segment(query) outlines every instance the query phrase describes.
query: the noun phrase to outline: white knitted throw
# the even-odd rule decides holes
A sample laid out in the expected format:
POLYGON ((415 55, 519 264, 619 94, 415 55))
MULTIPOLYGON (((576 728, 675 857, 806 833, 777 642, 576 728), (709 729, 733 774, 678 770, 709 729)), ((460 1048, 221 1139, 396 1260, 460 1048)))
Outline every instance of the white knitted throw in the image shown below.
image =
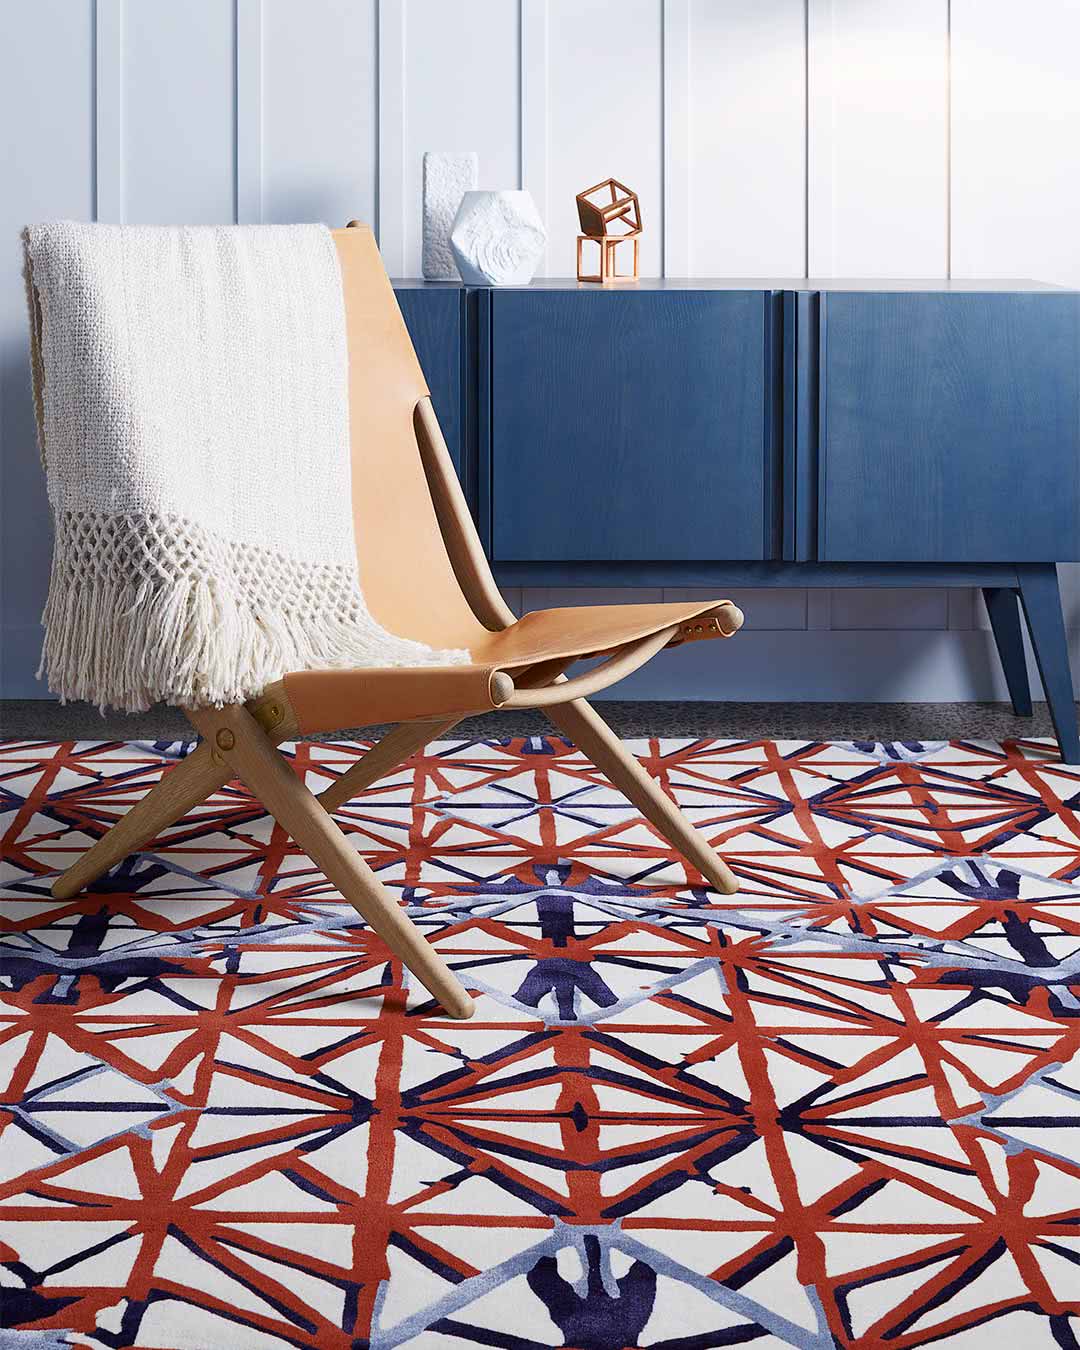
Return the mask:
POLYGON ((39 433, 56 533, 41 671, 56 694, 133 711, 162 700, 189 707, 243 701, 289 670, 455 664, 469 659, 465 651, 439 651, 386 632, 367 611, 358 576, 351 507, 347 345, 341 276, 333 238, 324 226, 147 227, 61 222, 30 227, 24 234, 39 433))

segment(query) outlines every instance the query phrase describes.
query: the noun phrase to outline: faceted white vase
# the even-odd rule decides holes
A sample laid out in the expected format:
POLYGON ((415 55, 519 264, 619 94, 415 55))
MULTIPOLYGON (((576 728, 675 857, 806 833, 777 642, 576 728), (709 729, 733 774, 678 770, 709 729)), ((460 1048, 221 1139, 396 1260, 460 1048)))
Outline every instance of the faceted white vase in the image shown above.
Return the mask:
POLYGON ((450 233, 451 248, 462 280, 469 285, 525 285, 531 280, 546 243, 546 230, 530 193, 524 190, 487 191, 475 189, 464 194, 450 233))

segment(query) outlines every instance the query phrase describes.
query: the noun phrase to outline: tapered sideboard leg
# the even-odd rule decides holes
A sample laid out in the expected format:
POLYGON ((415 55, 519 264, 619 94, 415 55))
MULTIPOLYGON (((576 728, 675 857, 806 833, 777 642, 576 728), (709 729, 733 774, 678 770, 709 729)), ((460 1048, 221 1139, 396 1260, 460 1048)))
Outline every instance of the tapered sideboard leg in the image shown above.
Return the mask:
POLYGON ((1055 564, 1022 564, 1017 567, 1019 591, 1063 761, 1080 765, 1080 741, 1067 642, 1055 564))
POLYGON ((1004 672, 1014 713, 1020 716, 1031 716, 1033 709, 1022 634, 1018 591, 1007 587, 983 588, 983 593, 997 649, 1004 672))

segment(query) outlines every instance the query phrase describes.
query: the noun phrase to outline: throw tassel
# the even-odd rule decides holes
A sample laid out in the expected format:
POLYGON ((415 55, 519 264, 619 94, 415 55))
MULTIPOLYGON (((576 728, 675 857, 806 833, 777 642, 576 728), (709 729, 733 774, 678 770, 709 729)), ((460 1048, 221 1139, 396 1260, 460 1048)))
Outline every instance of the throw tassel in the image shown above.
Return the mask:
MULTIPOLYGON (((42 620, 47 632, 38 674, 63 701, 77 699, 139 712, 160 701, 193 707, 244 702, 291 670, 452 663, 468 658, 465 652, 439 652, 386 632, 369 616, 357 586, 329 590, 325 603, 284 605, 271 570, 266 588, 277 599, 249 596, 208 574, 145 574, 147 562, 140 525, 133 525, 130 536, 117 529, 116 518, 102 518, 97 536, 91 519, 82 513, 75 523, 59 517, 49 595, 42 620), (129 543, 133 557, 125 566, 122 555, 129 543)), ((295 600, 319 587, 294 587, 295 600)), ((303 565, 277 560, 291 571, 303 565)))

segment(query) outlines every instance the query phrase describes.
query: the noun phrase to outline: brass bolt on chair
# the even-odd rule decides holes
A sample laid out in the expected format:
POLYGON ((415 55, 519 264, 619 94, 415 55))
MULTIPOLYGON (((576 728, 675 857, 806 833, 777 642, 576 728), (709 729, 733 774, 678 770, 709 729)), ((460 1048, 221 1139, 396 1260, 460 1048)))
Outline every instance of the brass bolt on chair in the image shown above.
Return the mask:
POLYGON ((731 895, 738 887, 730 870, 584 699, 612 684, 670 645, 735 634, 744 617, 732 601, 600 606, 536 611, 516 620, 497 590, 473 525, 408 335, 370 229, 361 226, 333 232, 342 271, 348 337, 353 509, 361 575, 368 609, 389 631, 442 648, 468 648, 472 663, 445 667, 309 670, 289 673, 247 703, 187 711, 203 742, 54 882, 53 896, 70 899, 232 779, 240 779, 452 1018, 468 1018, 475 1010, 471 996, 342 834, 331 813, 466 716, 497 708, 541 708, 716 890, 731 895), (316 798, 275 747, 297 736, 389 722, 398 724, 357 763, 316 798), (583 675, 568 680, 562 673, 574 660, 599 655, 607 659, 583 675))

